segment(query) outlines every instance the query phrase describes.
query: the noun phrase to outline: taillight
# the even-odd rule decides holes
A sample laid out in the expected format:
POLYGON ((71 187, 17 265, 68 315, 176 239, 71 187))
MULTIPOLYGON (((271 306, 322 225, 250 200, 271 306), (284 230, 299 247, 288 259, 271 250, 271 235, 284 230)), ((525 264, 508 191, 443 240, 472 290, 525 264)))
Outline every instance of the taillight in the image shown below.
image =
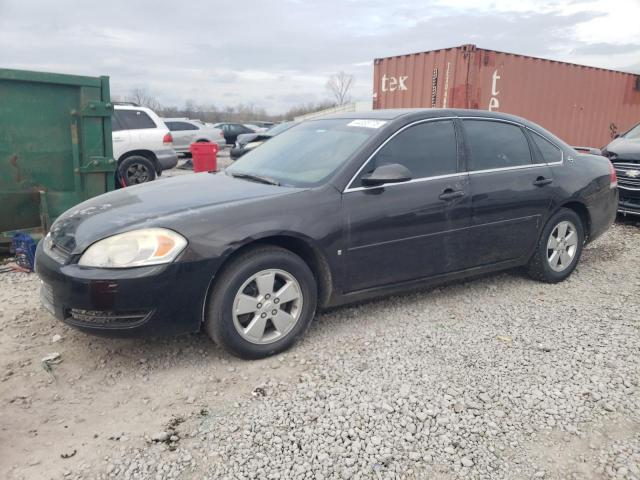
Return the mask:
POLYGON ((163 138, 163 144, 167 145, 171 145, 173 141, 173 139, 171 133, 166 133, 163 138))
POLYGON ((614 166, 613 163, 609 162, 610 166, 610 188, 616 188, 618 185, 617 174, 614 166))

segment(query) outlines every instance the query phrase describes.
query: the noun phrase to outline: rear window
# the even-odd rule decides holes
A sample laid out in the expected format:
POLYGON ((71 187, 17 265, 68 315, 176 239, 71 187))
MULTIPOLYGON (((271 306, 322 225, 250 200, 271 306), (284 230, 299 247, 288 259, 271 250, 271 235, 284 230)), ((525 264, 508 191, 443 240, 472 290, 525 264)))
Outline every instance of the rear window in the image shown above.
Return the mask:
POLYGON ((562 153, 560 149, 544 138, 538 134, 532 133, 531 136, 542 157, 537 163, 553 163, 562 161, 562 153))
POLYGON ((171 121, 165 121, 165 123, 170 130, 173 131, 177 131, 196 130, 199 128, 198 127, 192 124, 187 122, 171 121))
POLYGON ((463 120, 466 138, 470 151, 469 171, 475 171, 513 167, 532 164, 531 154, 528 142, 521 128, 517 125, 493 121, 475 120, 463 120))
POLYGON ((117 115, 121 125, 126 129, 137 129, 158 128, 154 122, 144 111, 134 110, 118 110, 117 115))

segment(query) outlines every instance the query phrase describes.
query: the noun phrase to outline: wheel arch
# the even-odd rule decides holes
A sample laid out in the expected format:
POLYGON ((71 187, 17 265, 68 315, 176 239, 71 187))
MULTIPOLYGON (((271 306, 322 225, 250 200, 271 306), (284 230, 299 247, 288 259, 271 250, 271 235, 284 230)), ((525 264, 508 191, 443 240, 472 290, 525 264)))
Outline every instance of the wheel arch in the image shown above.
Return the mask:
MULTIPOLYGON (((227 253, 218 268, 208 287, 205 298, 204 309, 208 303, 210 295, 216 283, 217 278, 227 265, 238 256, 255 247, 268 245, 280 247, 293 253, 300 257, 307 265, 311 270, 316 280, 318 289, 318 306, 326 306, 331 298, 333 287, 333 276, 328 262, 324 255, 317 246, 315 246, 311 240, 294 234, 274 234, 252 239, 232 251, 227 253)), ((203 322, 205 317, 203 313, 203 322)))
POLYGON ((585 242, 588 242, 591 235, 591 216, 587 207, 584 203, 576 200, 572 200, 564 203, 559 206, 559 208, 567 208, 574 211, 580 218, 582 222, 584 230, 585 236, 585 242))
POLYGON ((140 149, 128 151, 121 155, 118 159, 117 163, 119 166, 121 162, 127 158, 133 156, 142 156, 150 160, 153 164, 155 168, 157 173, 161 171, 160 165, 154 152, 150 150, 140 149))

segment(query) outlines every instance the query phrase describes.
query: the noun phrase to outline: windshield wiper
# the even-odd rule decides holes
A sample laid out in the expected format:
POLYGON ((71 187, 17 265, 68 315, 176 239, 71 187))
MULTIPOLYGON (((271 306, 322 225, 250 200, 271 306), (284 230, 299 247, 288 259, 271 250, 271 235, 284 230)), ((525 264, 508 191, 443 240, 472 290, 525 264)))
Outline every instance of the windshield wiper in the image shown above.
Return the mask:
POLYGON ((271 178, 264 176, 257 175, 246 173, 231 173, 232 177, 237 178, 241 178, 254 181, 261 183, 272 185, 280 186, 279 182, 271 178))

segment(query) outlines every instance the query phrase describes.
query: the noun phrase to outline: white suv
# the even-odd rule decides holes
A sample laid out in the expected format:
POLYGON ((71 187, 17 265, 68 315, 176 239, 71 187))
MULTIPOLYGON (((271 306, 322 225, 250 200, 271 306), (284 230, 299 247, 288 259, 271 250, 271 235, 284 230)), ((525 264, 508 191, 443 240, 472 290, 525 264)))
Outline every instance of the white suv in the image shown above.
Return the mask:
POLYGON ((118 163, 117 180, 120 186, 127 186, 154 180, 163 170, 173 168, 177 163, 177 153, 172 147, 173 138, 169 130, 160 117, 148 108, 131 105, 121 105, 115 104, 112 119, 113 154, 118 163))

